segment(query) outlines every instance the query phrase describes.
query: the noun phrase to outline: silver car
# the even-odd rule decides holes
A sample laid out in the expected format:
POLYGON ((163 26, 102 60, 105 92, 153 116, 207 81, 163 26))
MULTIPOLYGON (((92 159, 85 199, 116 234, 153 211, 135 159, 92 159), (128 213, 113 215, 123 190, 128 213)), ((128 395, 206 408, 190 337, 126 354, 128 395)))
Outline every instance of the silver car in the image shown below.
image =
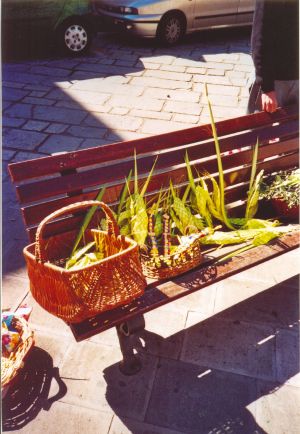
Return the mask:
POLYGON ((107 22, 117 26, 129 32, 138 36, 152 38, 156 37, 162 42, 167 45, 172 45, 176 43, 187 33, 204 29, 209 29, 221 27, 227 27, 251 25, 252 23, 255 0, 94 0, 93 3, 99 13, 103 15, 107 22))

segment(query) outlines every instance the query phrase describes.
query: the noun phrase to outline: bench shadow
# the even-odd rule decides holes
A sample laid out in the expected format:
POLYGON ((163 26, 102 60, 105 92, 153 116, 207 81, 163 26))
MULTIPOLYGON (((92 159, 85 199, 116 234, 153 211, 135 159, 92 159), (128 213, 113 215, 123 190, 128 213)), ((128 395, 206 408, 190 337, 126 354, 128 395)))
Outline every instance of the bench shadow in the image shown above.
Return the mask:
POLYGON ((121 376, 117 363, 105 369, 103 373, 107 384, 106 399, 113 411, 132 434, 140 434, 147 431, 163 433, 166 428, 182 434, 190 433, 195 434, 220 433, 261 434, 265 433, 248 407, 260 399, 276 392, 287 382, 293 384, 293 378, 299 371, 299 278, 295 276, 227 309, 165 339, 155 333, 146 330, 140 333, 135 343, 137 353, 143 363, 143 368, 134 378, 121 376), (153 384, 146 386, 151 375, 155 375, 153 384), (182 349, 176 353, 176 346, 182 349), (135 394, 133 388, 140 388, 135 394), (140 408, 139 413, 132 410, 140 408), (154 374, 152 370, 157 362, 154 374))
POLYGON ((34 419, 36 418, 41 410, 49 411, 53 403, 67 394, 67 387, 60 377, 58 368, 53 366, 53 359, 47 352, 38 347, 33 347, 25 362, 24 366, 16 378, 10 386, 2 400, 2 431, 13 431, 18 430, 24 427, 34 419), (54 378, 57 382, 58 390, 55 395, 49 397, 51 383, 54 378))

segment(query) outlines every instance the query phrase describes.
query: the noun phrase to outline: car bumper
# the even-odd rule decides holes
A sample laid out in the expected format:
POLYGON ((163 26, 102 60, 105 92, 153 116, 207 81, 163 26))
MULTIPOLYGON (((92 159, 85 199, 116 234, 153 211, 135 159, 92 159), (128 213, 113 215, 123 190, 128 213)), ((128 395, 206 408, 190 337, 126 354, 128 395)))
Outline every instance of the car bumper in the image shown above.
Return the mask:
POLYGON ((131 19, 122 18, 114 16, 108 16, 104 15, 102 19, 104 23, 104 27, 113 31, 124 31, 129 33, 140 37, 153 38, 156 36, 159 20, 144 21, 131 19))

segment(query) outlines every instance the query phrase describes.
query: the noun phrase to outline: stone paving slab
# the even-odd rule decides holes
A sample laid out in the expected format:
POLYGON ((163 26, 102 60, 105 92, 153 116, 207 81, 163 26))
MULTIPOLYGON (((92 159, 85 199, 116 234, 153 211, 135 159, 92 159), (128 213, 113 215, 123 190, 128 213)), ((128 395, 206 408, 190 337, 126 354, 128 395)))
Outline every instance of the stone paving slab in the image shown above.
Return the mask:
POLYGON ((261 397, 256 401, 256 409, 255 416, 257 421, 264 433, 281 434, 298 434, 300 425, 300 414, 299 410, 300 406, 300 398, 299 389, 285 385, 282 387, 278 387, 278 384, 274 384, 259 382, 258 385, 258 393, 261 397))
POLYGON ((299 341, 299 332, 296 321, 288 330, 284 329, 277 330, 276 337, 276 355, 277 377, 278 382, 293 386, 300 387, 300 375, 299 368, 300 364, 299 341))
MULTIPOLYGON (((68 351, 73 344, 71 340, 66 337, 66 332, 62 331, 57 332, 53 331, 49 333, 49 331, 42 331, 35 327, 34 322, 31 322, 34 332, 35 343, 35 347, 41 349, 51 356, 52 360, 53 366, 60 367, 63 362, 68 351)), ((49 397, 56 393, 52 393, 57 387, 57 383, 53 380, 50 388, 49 397)))
POLYGON ((217 287, 217 293, 214 313, 218 313, 221 317, 238 321, 242 320, 259 324, 267 324, 275 330, 278 328, 290 328, 297 322, 299 315, 299 280, 297 275, 271 287, 270 282, 266 282, 260 283, 253 278, 251 287, 251 279, 243 280, 232 278, 220 283, 217 287), (238 303, 239 309, 233 309, 238 303))
POLYGON ((165 357, 173 359, 178 359, 181 351, 183 340, 183 333, 181 333, 185 326, 187 313, 183 306, 180 312, 175 310, 171 307, 166 306, 149 312, 145 317, 146 325, 146 330, 141 335, 142 340, 144 343, 144 352, 157 356, 165 357), (162 325, 162 319, 163 321, 163 328, 162 325))
POLYGON ((23 278, 15 275, 8 274, 3 276, 2 280, 2 284, 4 288, 9 288, 9 290, 5 291, 5 295, 2 301, 2 308, 14 310, 22 303, 25 297, 27 292, 25 288, 28 286, 28 278, 25 274, 23 278))
MULTIPOLYGON (((232 319, 228 320, 223 318, 212 317, 186 330, 182 353, 181 360, 202 366, 208 366, 214 368, 255 378, 262 378, 276 381, 275 341, 272 327, 232 319)), ((195 324, 195 315, 201 322, 201 317, 195 313, 189 312, 187 327, 190 323, 195 324)))
POLYGON ((230 432, 243 434, 255 431, 256 426, 255 421, 251 414, 246 410, 245 406, 256 399, 256 385, 254 379, 232 374, 225 374, 221 371, 214 370, 201 366, 196 366, 188 363, 163 360, 159 365, 145 421, 177 430, 178 432, 201 434, 212 432, 230 432))
POLYGON ((67 353, 60 369, 60 373, 67 387, 68 392, 62 400, 71 404, 108 412, 114 412, 118 409, 120 415, 140 421, 144 420, 145 414, 152 388, 157 360, 153 357, 146 355, 142 356, 143 368, 139 373, 134 376, 124 376, 119 370, 118 363, 120 359, 120 350, 115 348, 97 344, 90 342, 83 342, 85 343, 73 344, 67 353))
MULTIPOLYGON (((75 406, 61 402, 54 402, 48 412, 43 410, 38 414, 36 418, 32 420, 30 424, 23 426, 25 427, 18 428, 18 432, 23 434, 41 434, 42 432, 54 434, 80 434, 84 429, 86 433, 104 433, 108 432, 112 421, 112 414, 91 409, 79 406, 75 406)), ((6 432, 15 432, 15 430, 9 430, 9 423, 6 423, 8 429, 5 429, 6 432)))

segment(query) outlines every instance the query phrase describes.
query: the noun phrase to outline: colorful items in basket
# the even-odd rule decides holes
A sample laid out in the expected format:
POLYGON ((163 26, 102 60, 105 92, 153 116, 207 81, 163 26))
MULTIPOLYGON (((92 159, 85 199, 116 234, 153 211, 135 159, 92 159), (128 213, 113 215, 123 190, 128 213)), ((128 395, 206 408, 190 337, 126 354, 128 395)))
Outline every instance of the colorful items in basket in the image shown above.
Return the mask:
POLYGON ((25 319, 27 321, 33 308, 25 307, 18 308, 15 312, 7 311, 2 312, 2 324, 1 328, 2 342, 2 355, 7 358, 12 352, 16 350, 21 341, 21 332, 18 326, 18 322, 16 321, 16 317, 20 317, 25 319))
POLYGON ((20 341, 20 336, 17 330, 13 328, 12 321, 13 317, 9 317, 3 320, 2 321, 1 333, 2 335, 2 353, 3 355, 7 355, 16 349, 16 348, 20 341))
POLYGON ((23 367, 25 358, 33 346, 34 344, 34 337, 33 332, 29 327, 27 321, 30 315, 32 308, 24 306, 16 310, 15 312, 11 311, 2 311, 2 344, 1 367, 1 388, 2 396, 3 398, 13 380, 16 378, 19 371, 23 367))

